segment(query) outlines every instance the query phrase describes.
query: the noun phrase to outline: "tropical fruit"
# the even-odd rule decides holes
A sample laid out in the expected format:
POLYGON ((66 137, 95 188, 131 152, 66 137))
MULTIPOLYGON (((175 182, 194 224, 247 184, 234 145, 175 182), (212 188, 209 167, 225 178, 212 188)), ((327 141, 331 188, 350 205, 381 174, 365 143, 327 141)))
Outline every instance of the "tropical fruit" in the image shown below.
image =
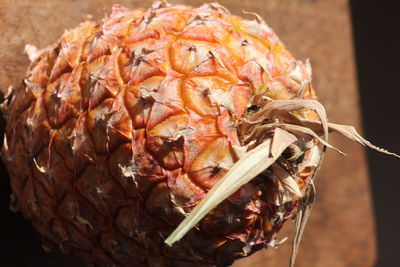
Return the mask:
POLYGON ((9 90, 2 107, 7 123, 2 156, 10 175, 13 192, 12 207, 20 210, 42 235, 44 249, 79 255, 91 263, 101 266, 228 266, 236 259, 277 244, 276 235, 285 220, 297 213, 298 231, 294 242, 296 247, 313 201, 314 190, 312 179, 321 161, 326 142, 328 130, 340 132, 355 140, 368 145, 351 127, 327 123, 324 109, 317 101, 311 82, 311 66, 295 60, 272 30, 257 14, 254 20, 248 20, 232 15, 219 4, 206 4, 197 8, 163 2, 154 2, 150 9, 128 9, 118 5, 101 21, 85 21, 76 28, 65 32, 57 42, 42 50, 28 45, 27 51, 32 62, 22 84, 9 90), (172 237, 167 238, 177 228, 172 237))

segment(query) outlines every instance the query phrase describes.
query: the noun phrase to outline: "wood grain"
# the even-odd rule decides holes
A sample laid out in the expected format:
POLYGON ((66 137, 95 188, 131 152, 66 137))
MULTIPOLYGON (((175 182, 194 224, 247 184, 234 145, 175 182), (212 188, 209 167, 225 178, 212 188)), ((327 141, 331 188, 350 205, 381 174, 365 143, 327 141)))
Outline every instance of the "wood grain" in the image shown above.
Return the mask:
MULTIPOLYGON (((354 60, 348 4, 346 0, 273 0, 263 1, 241 0, 220 0, 232 13, 242 15, 242 10, 258 12, 278 34, 293 54, 299 59, 310 58, 313 65, 314 83, 322 103, 326 106, 330 121, 354 125, 360 130, 360 112, 357 87, 355 80, 354 60)), ((348 158, 329 151, 322 169, 317 178, 317 202, 304 236, 298 257, 297 267, 354 266, 372 266, 376 257, 374 227, 365 155, 362 147, 340 137, 333 137, 330 142, 348 153, 348 158)), ((28 64, 28 59, 23 53, 24 44, 31 43, 40 48, 54 41, 62 34, 64 29, 73 27, 79 23, 86 14, 91 14, 96 18, 101 18, 115 1, 107 0, 1 0, 0 5, 0 31, 2 35, 0 42, 0 87, 3 93, 10 84, 17 84, 23 77, 28 64)), ((287 266, 290 252, 290 243, 285 243, 277 250, 264 250, 235 263, 235 267, 260 266, 287 266)), ((128 7, 141 7, 150 5, 150 1, 128 0, 117 1, 128 7)), ((289 221, 279 237, 292 236, 293 224, 289 221)), ((177 1, 176 2, 197 6, 204 2, 197 0, 177 1)))

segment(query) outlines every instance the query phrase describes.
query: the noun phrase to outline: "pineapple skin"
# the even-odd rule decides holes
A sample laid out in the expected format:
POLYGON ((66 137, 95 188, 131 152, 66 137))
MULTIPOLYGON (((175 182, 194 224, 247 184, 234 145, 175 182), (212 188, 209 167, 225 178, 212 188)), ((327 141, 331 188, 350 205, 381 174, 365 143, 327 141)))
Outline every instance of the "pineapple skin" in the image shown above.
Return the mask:
MULTIPOLYGON (((310 71, 300 62, 293 58, 273 31, 259 18, 247 20, 232 15, 219 4, 207 4, 195 9, 187 6, 156 2, 151 8, 130 10, 115 4, 109 15, 100 22, 87 21, 68 31, 54 44, 35 54, 23 83, 12 91, 8 102, 4 107, 7 123, 2 157, 10 174, 15 204, 43 237, 43 247, 47 250, 79 255, 91 263, 101 266, 226 266, 238 258, 246 256, 269 245, 285 220, 295 213, 297 205, 296 198, 282 206, 278 205, 279 185, 262 174, 244 186, 210 213, 176 245, 169 247, 163 241, 204 196, 217 180, 231 168, 239 156, 234 148, 242 144, 236 129, 245 116, 251 97, 262 92, 272 99, 294 99, 301 88, 299 81, 311 82, 310 71), (294 73, 293 64, 299 68, 294 73)), ((301 190, 305 189, 304 176, 296 180, 301 190)), ((304 94, 304 98, 314 98, 312 90, 304 94)))

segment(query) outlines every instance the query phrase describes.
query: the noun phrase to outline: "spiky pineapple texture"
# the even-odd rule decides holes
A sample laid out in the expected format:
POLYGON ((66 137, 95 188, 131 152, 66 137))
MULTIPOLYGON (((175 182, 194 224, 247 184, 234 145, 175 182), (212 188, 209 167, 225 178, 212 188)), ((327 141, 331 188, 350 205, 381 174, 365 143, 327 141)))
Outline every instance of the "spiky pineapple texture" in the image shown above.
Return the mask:
MULTIPOLYGON (((198 8, 157 2, 149 9, 129 9, 116 5, 103 21, 87 21, 68 31, 54 44, 41 51, 29 46, 28 51, 32 61, 23 84, 11 90, 7 101, 3 106, 7 121, 3 158, 10 174, 12 187, 21 211, 41 233, 45 249, 77 254, 98 265, 145 266, 223 266, 272 244, 284 221, 296 212, 299 198, 303 195, 319 161, 320 150, 314 137, 306 139, 299 137, 296 146, 288 148, 270 168, 247 183, 212 211, 178 243, 171 247, 163 243, 165 239, 224 174, 237 162, 248 147, 263 140, 273 133, 249 125, 248 121, 255 121, 265 105, 276 100, 315 99, 311 83, 311 71, 309 67, 293 58, 273 31, 257 16, 251 21, 232 15, 219 4, 206 4, 198 8)), ((278 114, 261 117, 261 123, 280 122, 278 114)), ((316 113, 300 109, 298 117, 316 119, 316 113)))

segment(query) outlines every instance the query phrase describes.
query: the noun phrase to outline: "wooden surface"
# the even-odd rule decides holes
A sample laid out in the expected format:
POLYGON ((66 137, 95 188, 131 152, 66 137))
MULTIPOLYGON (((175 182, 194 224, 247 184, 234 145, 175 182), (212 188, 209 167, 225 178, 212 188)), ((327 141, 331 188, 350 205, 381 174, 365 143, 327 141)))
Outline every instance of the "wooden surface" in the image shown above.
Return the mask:
MULTIPOLYGON (((313 67, 314 85, 322 102, 327 109, 330 121, 354 125, 360 130, 360 112, 355 77, 355 72, 348 3, 344 0, 265 0, 261 1, 245 0, 220 0, 232 13, 242 15, 242 10, 258 12, 278 34, 296 58, 303 60, 310 57, 313 67)), ((331 138, 331 143, 349 153, 348 158, 329 151, 322 169, 317 178, 317 202, 306 230, 298 256, 297 267, 356 266, 372 266, 376 258, 374 228, 365 156, 363 150, 359 145, 335 136, 331 138)), ((28 61, 23 52, 24 44, 31 43, 41 48, 54 41, 61 35, 64 29, 73 27, 79 23, 84 15, 91 14, 96 18, 101 18, 115 1, 106 0, 0 0, 0 31, 2 35, 0 42, 0 88, 3 92, 9 85, 18 83, 23 77, 28 61)), ((248 258, 236 262, 234 266, 238 267, 257 266, 287 266, 290 252, 290 243, 285 243, 277 250, 270 249, 259 252, 248 258)), ((141 7, 150 5, 150 1, 128 0, 116 1, 128 7, 141 7)), ((280 235, 281 238, 292 235, 293 223, 288 222, 280 235)), ((177 0, 175 2, 198 6, 204 1, 190 0, 177 0)))

